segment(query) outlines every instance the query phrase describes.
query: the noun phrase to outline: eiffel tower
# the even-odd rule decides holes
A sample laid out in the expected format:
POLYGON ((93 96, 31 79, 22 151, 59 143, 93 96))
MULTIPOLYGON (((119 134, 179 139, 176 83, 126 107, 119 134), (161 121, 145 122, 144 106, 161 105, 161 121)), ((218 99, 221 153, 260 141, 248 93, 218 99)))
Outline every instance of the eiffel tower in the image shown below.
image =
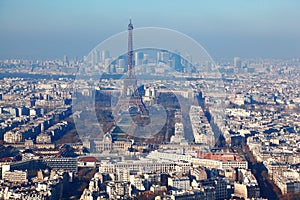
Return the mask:
POLYGON ((133 103, 137 104, 139 100, 139 102, 141 102, 141 98, 137 90, 137 82, 134 69, 133 66, 133 37, 132 39, 133 33, 133 26, 130 19, 130 23, 128 25, 128 51, 127 55, 128 59, 127 64, 127 72, 123 81, 123 88, 121 96, 122 99, 126 98, 130 98, 130 101, 133 103), (136 103, 134 102, 132 101, 136 101, 136 103))
POLYGON ((135 131, 137 125, 141 125, 149 123, 149 113, 144 103, 140 94, 139 93, 137 85, 137 81, 133 64, 133 25, 130 20, 128 27, 128 49, 127 58, 128 56, 127 65, 127 71, 124 79, 123 80, 123 86, 122 91, 117 104, 114 110, 113 115, 115 118, 115 123, 119 122, 122 113, 127 112, 131 115, 130 116, 133 121, 130 127, 127 131, 127 135, 133 135, 135 131))

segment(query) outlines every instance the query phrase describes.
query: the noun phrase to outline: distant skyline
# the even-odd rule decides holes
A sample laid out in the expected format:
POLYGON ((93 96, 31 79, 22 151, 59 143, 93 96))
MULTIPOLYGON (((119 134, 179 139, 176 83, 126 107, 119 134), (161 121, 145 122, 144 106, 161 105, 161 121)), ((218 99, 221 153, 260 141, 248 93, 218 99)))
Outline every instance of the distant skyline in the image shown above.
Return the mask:
POLYGON ((129 18, 133 19, 134 28, 145 27, 160 27, 174 29, 191 37, 201 44, 214 59, 237 56, 247 58, 261 57, 266 58, 300 58, 300 26, 299 22, 300 16, 300 0, 254 0, 250 1, 234 0, 216 0, 206 1, 192 0, 187 2, 176 0, 158 1, 160 0, 146 1, 131 0, 125 1, 109 0, 111 1, 53 0, 49 1, 43 0, 0 0, 0 59, 20 58, 31 59, 47 59, 62 58, 66 54, 69 58, 86 56, 98 43, 115 34, 126 30, 129 18))

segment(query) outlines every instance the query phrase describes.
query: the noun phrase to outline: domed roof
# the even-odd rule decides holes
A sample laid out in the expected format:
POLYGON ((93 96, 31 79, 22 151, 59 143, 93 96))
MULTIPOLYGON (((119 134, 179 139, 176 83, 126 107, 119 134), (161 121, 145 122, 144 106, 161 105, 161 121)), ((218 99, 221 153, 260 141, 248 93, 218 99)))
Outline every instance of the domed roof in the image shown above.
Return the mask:
POLYGON ((112 141, 112 137, 110 133, 106 133, 103 137, 103 141, 106 141, 111 142, 112 141))

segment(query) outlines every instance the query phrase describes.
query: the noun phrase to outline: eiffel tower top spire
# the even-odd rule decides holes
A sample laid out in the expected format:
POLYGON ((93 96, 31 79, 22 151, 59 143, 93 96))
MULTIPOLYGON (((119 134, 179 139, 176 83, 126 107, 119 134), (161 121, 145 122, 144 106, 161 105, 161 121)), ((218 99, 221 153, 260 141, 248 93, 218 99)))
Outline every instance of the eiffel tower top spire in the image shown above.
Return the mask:
POLYGON ((132 30, 133 29, 133 25, 131 19, 132 18, 129 19, 128 30, 132 30))

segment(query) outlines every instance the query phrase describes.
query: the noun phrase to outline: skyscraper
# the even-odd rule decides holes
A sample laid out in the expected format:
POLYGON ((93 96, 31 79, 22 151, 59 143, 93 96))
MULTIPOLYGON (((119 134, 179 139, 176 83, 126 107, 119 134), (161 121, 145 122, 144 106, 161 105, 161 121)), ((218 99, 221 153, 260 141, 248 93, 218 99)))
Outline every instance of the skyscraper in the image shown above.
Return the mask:
POLYGON ((64 55, 64 61, 63 59, 64 65, 69 65, 69 61, 67 55, 64 55))
POLYGON ((141 65, 143 61, 144 57, 144 56, 143 52, 135 52, 135 60, 134 58, 135 62, 135 65, 141 65))
POLYGON ((240 57, 234 57, 234 67, 237 68, 241 68, 242 67, 242 63, 240 57))
POLYGON ((109 58, 109 51, 105 50, 102 50, 101 53, 100 59, 102 63, 104 63, 106 58, 109 58))

